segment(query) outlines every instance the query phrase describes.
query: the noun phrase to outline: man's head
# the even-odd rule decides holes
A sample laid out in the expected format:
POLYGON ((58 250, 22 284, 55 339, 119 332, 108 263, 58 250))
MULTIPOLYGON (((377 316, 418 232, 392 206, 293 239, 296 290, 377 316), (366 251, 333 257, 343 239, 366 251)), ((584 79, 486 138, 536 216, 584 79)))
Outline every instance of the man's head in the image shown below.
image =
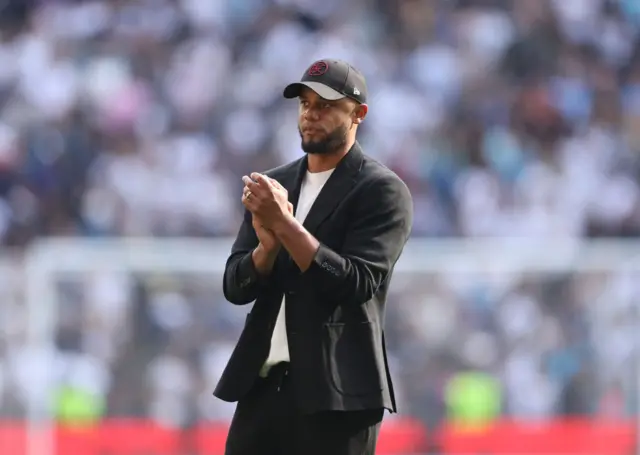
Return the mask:
POLYGON ((342 150, 347 143, 355 139, 357 127, 363 120, 368 112, 366 83, 362 74, 348 63, 340 60, 322 60, 312 64, 305 72, 300 81, 287 86, 284 91, 285 98, 299 98, 299 129, 302 140, 302 147, 305 152, 311 154, 330 154, 342 150))

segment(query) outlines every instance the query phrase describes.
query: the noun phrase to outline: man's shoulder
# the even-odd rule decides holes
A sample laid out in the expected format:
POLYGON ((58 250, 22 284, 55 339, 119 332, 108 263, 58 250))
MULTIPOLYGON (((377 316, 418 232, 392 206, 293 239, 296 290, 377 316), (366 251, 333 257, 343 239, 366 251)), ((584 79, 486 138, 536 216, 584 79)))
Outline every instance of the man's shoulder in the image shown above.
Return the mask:
POLYGON ((398 189, 408 192, 408 188, 404 181, 392 170, 379 161, 367 155, 364 155, 363 166, 361 172, 361 184, 367 186, 371 185, 389 187, 398 189))
POLYGON ((369 211, 379 211, 388 215, 392 212, 402 217, 406 222, 407 227, 412 224, 413 212, 413 198, 409 189, 405 182, 392 170, 385 165, 371 157, 365 155, 359 181, 358 198, 363 201, 363 206, 367 206, 369 211))

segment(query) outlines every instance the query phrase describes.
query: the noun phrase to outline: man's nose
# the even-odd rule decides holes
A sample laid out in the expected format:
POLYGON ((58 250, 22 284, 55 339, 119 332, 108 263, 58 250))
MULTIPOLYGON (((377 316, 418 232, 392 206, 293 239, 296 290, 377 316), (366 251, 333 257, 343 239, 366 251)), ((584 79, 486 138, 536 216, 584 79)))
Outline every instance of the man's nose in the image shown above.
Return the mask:
POLYGON ((318 113, 316 109, 310 108, 306 110, 305 114, 305 118, 309 120, 314 120, 312 121, 318 120, 318 113))

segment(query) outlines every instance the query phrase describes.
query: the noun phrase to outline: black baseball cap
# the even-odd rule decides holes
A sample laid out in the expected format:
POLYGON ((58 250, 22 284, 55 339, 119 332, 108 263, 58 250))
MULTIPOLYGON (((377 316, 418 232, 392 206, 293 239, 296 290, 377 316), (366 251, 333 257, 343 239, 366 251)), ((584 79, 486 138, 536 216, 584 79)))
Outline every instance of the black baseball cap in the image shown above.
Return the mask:
POLYGON ((298 97, 304 87, 308 87, 315 92, 321 97, 328 100, 338 100, 347 97, 352 99, 362 104, 367 103, 367 89, 365 79, 361 72, 348 63, 342 60, 330 59, 325 59, 314 62, 304 73, 300 82, 291 83, 284 90, 284 97, 290 99, 298 97))

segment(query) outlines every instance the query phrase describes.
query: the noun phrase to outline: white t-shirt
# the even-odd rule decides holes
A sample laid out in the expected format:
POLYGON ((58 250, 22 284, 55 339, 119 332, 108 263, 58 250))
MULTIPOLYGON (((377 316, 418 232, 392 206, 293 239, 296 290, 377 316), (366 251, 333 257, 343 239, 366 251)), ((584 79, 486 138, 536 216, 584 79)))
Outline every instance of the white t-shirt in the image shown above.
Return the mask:
MULTIPOLYGON (((285 299, 283 298, 272 335, 270 352, 264 365, 260 373, 261 376, 266 377, 271 367, 282 362, 289 362, 290 360, 286 327, 285 308, 285 299)), ((316 173, 307 172, 305 177, 302 183, 298 202, 295 214, 295 218, 301 223, 303 223, 312 207, 317 197, 333 172, 333 169, 316 173)))

